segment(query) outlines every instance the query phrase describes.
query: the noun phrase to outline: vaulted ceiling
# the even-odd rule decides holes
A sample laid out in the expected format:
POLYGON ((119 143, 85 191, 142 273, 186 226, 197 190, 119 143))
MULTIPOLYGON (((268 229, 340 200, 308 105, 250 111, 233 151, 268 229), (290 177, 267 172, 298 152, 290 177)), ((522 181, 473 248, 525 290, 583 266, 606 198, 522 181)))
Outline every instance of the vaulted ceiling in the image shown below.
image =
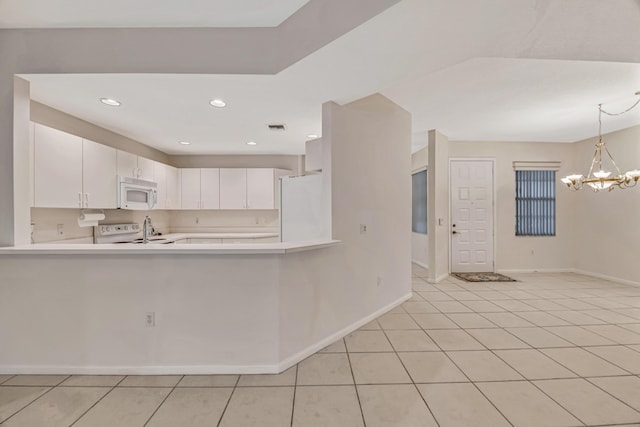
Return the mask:
MULTIPOLYGON (((247 73, 254 61, 265 61, 264 52, 248 57, 250 51, 230 43, 227 55, 246 60, 242 69, 230 67, 222 74, 94 74, 46 74, 28 73, 34 99, 173 154, 221 153, 302 153, 307 135, 320 133, 320 106, 329 99, 343 104, 378 91, 411 112, 417 149, 426 131, 435 127, 454 140, 492 140, 570 142, 593 136, 597 131, 597 104, 604 103, 609 110, 620 110, 636 101, 640 83, 640 0, 483 0, 405 0, 297 1, 273 0, 273 10, 259 15, 275 26, 262 34, 263 41, 270 36, 274 59, 264 74, 247 73), (101 96, 122 100, 122 108, 106 107, 97 101, 101 96), (226 109, 214 109, 207 104, 211 98, 221 98, 229 103, 226 109), (268 123, 285 123, 288 131, 275 133, 267 130, 268 123), (288 37, 294 27, 309 37, 288 37), (191 146, 179 146, 180 139, 192 142, 191 146), (247 141, 256 141, 256 146, 246 146, 247 141)), ((251 1, 235 2, 216 0, 213 5, 234 4, 239 7, 228 10, 238 26, 254 25, 255 11, 240 7, 251 1)), ((640 124, 640 111, 605 119, 605 132, 640 124)), ((174 21, 159 26, 180 26, 180 13, 174 21)), ((236 28, 257 36, 257 28, 236 28)), ((219 48, 201 54, 215 56, 219 48)), ((161 2, 163 8, 172 2, 161 2)))

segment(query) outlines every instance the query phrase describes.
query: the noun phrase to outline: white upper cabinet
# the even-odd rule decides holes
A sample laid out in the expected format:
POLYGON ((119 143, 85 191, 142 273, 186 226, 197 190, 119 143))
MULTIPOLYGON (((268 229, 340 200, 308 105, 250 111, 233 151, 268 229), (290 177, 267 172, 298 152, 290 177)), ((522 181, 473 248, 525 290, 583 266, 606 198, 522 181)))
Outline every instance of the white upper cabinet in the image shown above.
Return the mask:
POLYGON ((166 209, 181 209, 181 198, 180 200, 181 191, 180 170, 172 166, 164 165, 166 181, 166 209))
POLYGON ((152 180, 157 183, 157 202, 153 209, 155 210, 162 209, 167 209, 167 189, 166 174, 166 170, 168 166, 161 163, 156 162, 153 168, 154 172, 154 176, 152 180))
POLYGON ((117 156, 116 149, 88 140, 83 140, 83 157, 82 161, 83 167, 83 193, 84 202, 83 207, 88 208, 108 208, 113 209, 117 208, 117 156))
POLYGON ((51 128, 35 123, 34 130, 34 207, 76 208, 115 208, 117 204, 116 161, 116 150, 112 148, 51 128))
POLYGON ((181 205, 182 209, 219 209, 219 169, 215 168, 205 168, 203 169, 193 168, 180 169, 181 181, 181 205))
POLYGON ((215 168, 200 169, 200 194, 201 196, 200 209, 220 209, 220 180, 219 169, 215 168))
POLYGON ((247 179, 246 169, 242 168, 224 168, 220 170, 220 209, 246 209, 247 179))
POLYGON ((220 169, 220 209, 276 209, 278 204, 276 189, 277 179, 281 176, 290 173, 284 170, 269 168, 238 168, 232 169, 220 169))
POLYGON ((117 152, 117 167, 118 175, 128 177, 150 181, 154 181, 154 167, 157 163, 152 160, 126 152, 119 150, 117 152))
POLYGON ((83 203, 82 186, 82 138, 38 124, 36 124, 34 131, 34 207, 81 208, 83 203))
POLYGON ((138 167, 138 156, 130 153, 119 150, 117 150, 117 174, 121 176, 133 178, 138 178, 138 173, 137 169, 138 167))
POLYGON ((150 181, 154 181, 154 166, 159 163, 152 160, 139 156, 137 156, 137 160, 138 174, 137 178, 143 180, 150 181))
POLYGON ((246 170, 247 177, 246 180, 246 209, 274 209, 274 204, 275 196, 274 192, 275 184, 274 169, 268 168, 254 168, 246 170))
POLYGON ((181 209, 200 209, 200 168, 184 168, 180 169, 181 179, 181 209))

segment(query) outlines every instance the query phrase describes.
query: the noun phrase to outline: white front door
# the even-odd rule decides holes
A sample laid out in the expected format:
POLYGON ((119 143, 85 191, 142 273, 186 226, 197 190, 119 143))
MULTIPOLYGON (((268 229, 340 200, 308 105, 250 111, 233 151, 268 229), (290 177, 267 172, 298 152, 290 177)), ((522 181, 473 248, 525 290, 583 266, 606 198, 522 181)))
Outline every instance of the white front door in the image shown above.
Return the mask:
POLYGON ((451 201, 451 272, 494 272, 493 215, 493 160, 452 160, 450 169, 451 201))

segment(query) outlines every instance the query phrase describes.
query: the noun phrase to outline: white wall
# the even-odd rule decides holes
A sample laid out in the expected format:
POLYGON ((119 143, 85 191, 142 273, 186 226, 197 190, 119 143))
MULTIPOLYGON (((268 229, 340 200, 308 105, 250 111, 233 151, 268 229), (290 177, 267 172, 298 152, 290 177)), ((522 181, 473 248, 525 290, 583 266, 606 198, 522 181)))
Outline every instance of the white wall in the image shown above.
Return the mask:
POLYGON ((292 358, 297 350, 290 343, 305 342, 311 345, 374 313, 380 313, 410 296, 411 289, 410 243, 411 223, 411 170, 411 115, 381 95, 374 95, 344 106, 331 102, 323 104, 323 176, 327 177, 330 188, 333 238, 342 241, 337 246, 313 252, 307 252, 286 258, 287 266, 281 269, 282 283, 280 298, 281 358, 292 358), (361 235, 360 224, 367 225, 367 232, 361 235))
MULTIPOLYGON (((566 189, 559 189, 567 200, 574 208, 574 215, 569 219, 575 223, 575 236, 572 247, 573 263, 578 270, 640 284, 640 264, 637 257, 640 252, 640 227, 638 223, 640 216, 640 183, 636 188, 621 190, 617 188, 610 192, 606 191, 595 193, 587 188, 574 193, 566 189)), ((603 139, 607 144, 608 148, 622 172, 632 169, 640 169, 640 125, 624 130, 604 135, 603 139)), ((570 172, 587 174, 595 148, 596 137, 573 145, 575 158, 574 165, 570 172)), ((609 170, 614 169, 604 160, 602 165, 609 170)))
POLYGON ((434 130, 429 130, 428 135, 428 156, 430 160, 427 185, 428 189, 428 248, 429 264, 428 280, 433 283, 439 282, 449 274, 449 240, 450 236, 449 205, 449 142, 447 137, 434 130))
POLYGON ((3 273, 0 283, 0 324, 13 326, 0 328, 0 371, 20 373, 94 373, 98 374, 129 373, 206 373, 273 372, 278 368, 278 300, 279 262, 276 255, 235 256, 190 255, 121 256, 117 255, 48 256, 10 255, 0 257, 0 269, 3 273), (152 328, 145 325, 146 312, 155 312, 156 326, 152 328))
POLYGON ((573 241, 574 209, 571 194, 561 186, 559 179, 571 172, 573 161, 573 144, 509 142, 449 142, 449 150, 451 158, 495 158, 495 200, 496 220, 495 227, 496 249, 496 271, 511 270, 538 271, 568 269, 573 267, 572 252, 574 248, 573 241), (561 161, 561 169, 557 172, 558 184, 556 191, 556 237, 528 237, 515 235, 515 173, 513 169, 513 161, 561 161))

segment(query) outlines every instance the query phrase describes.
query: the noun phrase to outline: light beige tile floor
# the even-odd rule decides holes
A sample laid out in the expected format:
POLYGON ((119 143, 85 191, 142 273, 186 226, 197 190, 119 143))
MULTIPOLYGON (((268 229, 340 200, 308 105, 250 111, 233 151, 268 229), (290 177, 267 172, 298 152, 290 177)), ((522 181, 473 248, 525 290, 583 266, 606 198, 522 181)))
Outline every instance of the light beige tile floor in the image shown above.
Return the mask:
POLYGON ((450 277, 437 284, 425 283, 426 270, 413 266, 413 298, 278 375, 170 375, 166 376, 20 375, 0 373, 0 426, 114 426, 123 427, 196 426, 239 427, 252 426, 421 427, 440 426, 567 426, 640 425, 640 288, 613 283, 569 273, 516 274, 517 283, 469 283, 450 277))

